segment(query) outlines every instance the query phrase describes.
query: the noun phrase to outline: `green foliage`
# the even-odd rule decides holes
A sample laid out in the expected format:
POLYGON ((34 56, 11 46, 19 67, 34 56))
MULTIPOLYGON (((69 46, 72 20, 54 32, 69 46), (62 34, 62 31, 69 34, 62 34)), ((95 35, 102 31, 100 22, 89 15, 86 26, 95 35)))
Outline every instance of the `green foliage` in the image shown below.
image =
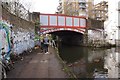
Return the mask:
POLYGON ((40 24, 37 20, 35 23, 35 35, 40 35, 38 33, 40 30, 40 24))
POLYGON ((40 36, 39 35, 35 35, 35 37, 34 41, 40 40, 40 36))

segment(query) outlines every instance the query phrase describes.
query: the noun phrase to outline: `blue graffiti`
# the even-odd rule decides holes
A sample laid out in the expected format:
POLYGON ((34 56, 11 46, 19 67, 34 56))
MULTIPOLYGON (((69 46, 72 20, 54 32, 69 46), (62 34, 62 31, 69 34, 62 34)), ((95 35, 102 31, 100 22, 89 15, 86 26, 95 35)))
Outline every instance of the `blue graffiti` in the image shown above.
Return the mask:
MULTIPOLYGON (((6 52, 5 58, 8 58, 10 55, 11 48, 10 37, 10 25, 2 21, 0 21, 0 30, 4 31, 5 33, 4 34, 6 37, 5 36, 8 46, 6 46, 8 50, 4 51, 6 52)), ((1 40, 0 44, 0 48, 1 48, 5 47, 2 45, 1 46, 2 42, 1 40)))

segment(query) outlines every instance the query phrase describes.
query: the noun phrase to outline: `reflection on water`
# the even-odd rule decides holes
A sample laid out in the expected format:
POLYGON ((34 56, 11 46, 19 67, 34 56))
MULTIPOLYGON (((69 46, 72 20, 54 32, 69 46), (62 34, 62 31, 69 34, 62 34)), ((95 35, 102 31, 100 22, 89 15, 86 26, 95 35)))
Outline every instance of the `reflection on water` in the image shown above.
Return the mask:
POLYGON ((66 60, 66 63, 69 67, 77 76, 77 77, 82 78, 118 78, 120 77, 119 72, 120 62, 119 57, 120 59, 120 48, 103 49, 94 49, 83 47, 75 46, 71 46, 61 45, 60 43, 59 48, 59 52, 61 57, 65 62, 66 60))

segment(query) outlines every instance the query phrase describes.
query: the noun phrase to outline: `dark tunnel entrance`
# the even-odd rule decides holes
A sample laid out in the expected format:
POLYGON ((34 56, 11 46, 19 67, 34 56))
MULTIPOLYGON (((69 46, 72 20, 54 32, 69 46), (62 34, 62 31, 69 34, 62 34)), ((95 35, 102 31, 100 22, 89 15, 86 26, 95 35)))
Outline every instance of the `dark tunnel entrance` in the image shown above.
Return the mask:
POLYGON ((64 30, 66 31, 58 31, 50 33, 51 34, 59 37, 58 38, 58 39, 61 43, 69 45, 82 45, 83 43, 83 35, 84 34, 73 31, 70 31, 64 30))

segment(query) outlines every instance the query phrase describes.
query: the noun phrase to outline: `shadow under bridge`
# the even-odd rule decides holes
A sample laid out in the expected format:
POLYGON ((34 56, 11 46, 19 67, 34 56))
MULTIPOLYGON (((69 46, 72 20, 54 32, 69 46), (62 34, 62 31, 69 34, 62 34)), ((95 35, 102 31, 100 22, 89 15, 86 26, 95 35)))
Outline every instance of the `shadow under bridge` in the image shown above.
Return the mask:
POLYGON ((84 34, 72 31, 69 31, 66 30, 62 31, 58 31, 50 33, 48 33, 59 37, 58 38, 58 39, 61 43, 69 45, 82 45, 83 43, 83 36, 84 34))
POLYGON ((59 14, 40 14, 40 33, 43 34, 52 34, 57 35, 59 39, 57 40, 60 40, 62 43, 72 45, 81 45, 83 42, 83 36, 86 30, 87 24, 87 20, 85 16, 71 16, 59 14))

